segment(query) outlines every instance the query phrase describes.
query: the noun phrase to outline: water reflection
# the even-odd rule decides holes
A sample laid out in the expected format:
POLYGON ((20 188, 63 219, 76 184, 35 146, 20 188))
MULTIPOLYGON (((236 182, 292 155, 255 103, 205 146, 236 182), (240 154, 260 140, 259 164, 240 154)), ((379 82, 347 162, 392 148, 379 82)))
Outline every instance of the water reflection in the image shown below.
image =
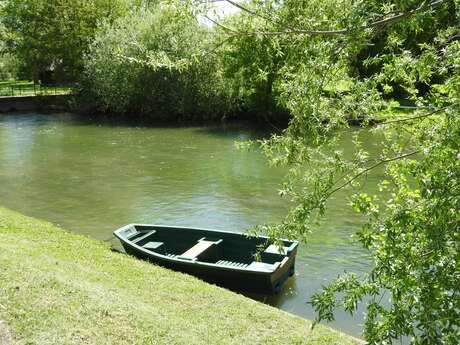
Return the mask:
MULTIPOLYGON (((262 137, 265 132, 243 127, 138 127, 119 124, 105 125, 80 120, 72 115, 49 116, 37 114, 15 114, 0 117, 0 204, 27 214, 49 220, 73 231, 101 239, 110 238, 113 230, 123 224, 136 222, 222 229, 241 232, 255 224, 279 221, 288 209, 288 202, 277 195, 276 191, 284 173, 281 169, 270 168, 260 153, 255 151, 237 151, 233 141, 262 137)), ((288 282, 282 294, 274 297, 252 296, 290 312, 309 318, 314 318, 313 310, 306 302, 315 291, 345 270, 364 272, 368 270, 366 254, 350 240, 361 219, 348 208, 345 193, 339 193, 331 201, 329 213, 325 222, 312 233, 310 242, 301 246, 298 255, 296 276, 288 282)), ((352 334, 359 335, 361 318, 353 319, 344 314, 339 314, 334 326, 352 334)), ((367 147, 377 147, 373 137, 365 137, 367 147)), ((343 139, 344 147, 350 146, 350 136, 343 139)), ((366 189, 376 188, 371 177, 366 189)))

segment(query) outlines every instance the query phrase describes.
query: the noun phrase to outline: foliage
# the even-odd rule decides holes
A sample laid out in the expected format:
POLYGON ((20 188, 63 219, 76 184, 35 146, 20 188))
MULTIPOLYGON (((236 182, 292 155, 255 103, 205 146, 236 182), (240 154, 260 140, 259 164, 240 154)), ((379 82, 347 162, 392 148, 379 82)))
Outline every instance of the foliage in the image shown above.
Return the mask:
MULTIPOLYGON (((18 59, 5 51, 5 39, 6 31, 0 16, 0 80, 6 80, 14 78, 16 76, 19 63, 18 59)), ((3 5, 0 1, 0 14, 2 13, 3 5)))
POLYGON ((224 22, 228 36, 261 36, 285 58, 282 67, 278 72, 279 100, 293 115, 289 126, 283 133, 261 143, 263 150, 273 164, 289 166, 289 173, 280 194, 291 198, 295 205, 281 224, 261 227, 274 237, 285 236, 307 238, 311 223, 319 220, 327 211, 327 200, 342 188, 352 188, 351 205, 369 220, 358 232, 359 242, 372 254, 374 266, 368 275, 361 277, 346 273, 311 299, 318 313, 318 320, 333 320, 333 310, 339 305, 349 312, 356 312, 357 304, 367 296, 367 312, 364 337, 371 344, 387 344, 406 336, 415 344, 457 344, 460 336, 459 250, 460 214, 460 143, 459 97, 460 84, 459 65, 460 48, 459 1, 445 1, 428 3, 416 1, 332 1, 328 2, 272 1, 254 1, 251 7, 242 6, 242 10, 252 15, 256 24, 261 20, 266 23, 248 31, 224 22), (377 138, 383 136, 381 155, 373 158, 362 145, 356 135, 354 159, 346 160, 336 140, 341 130, 347 128, 350 117, 357 119, 366 127, 376 112, 388 109, 394 84, 403 89, 409 100, 419 107, 414 113, 403 118, 390 120, 373 129, 377 138), (377 38, 382 41, 378 54, 370 54, 363 62, 364 66, 379 66, 369 70, 369 76, 353 76, 355 57, 377 38), (360 194, 359 187, 374 169, 385 165, 386 176, 381 182, 381 192, 376 195, 360 194), (348 91, 333 88, 345 78, 351 81, 348 91), (422 94, 420 84, 426 85, 422 94))
MULTIPOLYGON (((226 82, 232 93, 232 97, 239 99, 244 111, 269 121, 277 120, 284 111, 277 105, 276 100, 279 95, 278 74, 284 63, 284 53, 282 47, 271 45, 277 43, 265 36, 253 35, 235 35, 227 38, 222 29, 217 39, 225 43, 221 48, 218 54, 226 82)), ((230 25, 240 31, 250 31, 256 28, 271 26, 246 13, 242 12, 226 20, 226 25, 230 25)))
MULTIPOLYGON (((444 6, 437 8, 437 16, 427 16, 420 19, 420 23, 415 30, 409 26, 399 26, 400 30, 381 30, 375 33, 370 40, 370 44, 363 47, 353 58, 352 65, 353 70, 360 76, 369 76, 380 71, 383 66, 383 62, 369 65, 364 63, 369 56, 376 57, 383 52, 389 52, 396 43, 400 49, 408 51, 416 55, 420 53, 420 46, 427 42, 433 44, 438 32, 456 24, 457 18, 453 2, 449 2, 444 6)), ((439 81, 437 75, 433 75, 429 83, 421 82, 415 84, 422 94, 429 89, 430 84, 439 81)), ((399 87, 398 83, 391 83, 393 90, 391 95, 397 97, 405 97, 406 95, 403 89, 399 87)))
POLYGON ((94 100, 104 112, 136 114, 157 119, 170 119, 179 117, 183 119, 203 119, 223 116, 230 107, 220 84, 221 78, 209 50, 209 33, 204 27, 200 26, 187 5, 172 1, 171 3, 162 3, 154 7, 137 10, 111 24, 107 23, 102 27, 91 46, 85 67, 85 79, 83 83, 83 89, 91 94, 86 96, 94 100))
POLYGON ((14 56, 8 53, 2 53, 1 50, 1 46, 0 49, 0 80, 7 80, 15 78, 18 72, 19 64, 19 63, 18 59, 14 56))
POLYGON ((82 70, 83 57, 88 45, 94 35, 101 17, 111 21, 120 16, 138 1, 122 0, 98 0, 94 1, 80 0, 67 1, 59 0, 2 0, 1 13, 2 20, 5 30, 2 36, 8 51, 20 60, 22 66, 21 77, 37 80, 43 78, 43 74, 48 71, 54 71, 54 79, 75 81, 82 70))
MULTIPOLYGON (((311 1, 308 6, 301 2, 287 2, 283 6, 274 1, 254 1, 254 7, 222 22, 218 28, 220 32, 227 34, 228 43, 221 52, 228 83, 237 87, 240 93, 252 109, 259 109, 266 119, 270 119, 271 115, 291 118, 294 113, 303 114, 311 112, 318 108, 326 109, 342 114, 343 120, 353 116, 337 104, 335 99, 328 96, 340 91, 342 85, 347 83, 348 77, 347 73, 348 61, 345 54, 353 54, 353 50, 342 48, 347 43, 342 39, 334 39, 326 41, 320 37, 304 37, 289 33, 277 35, 292 25, 292 20, 313 17, 318 14, 335 16, 330 2, 326 4, 322 1, 311 1), (343 50, 344 54, 338 54, 343 50)), ((344 6, 342 2, 333 2, 338 10, 343 11, 344 6)), ((347 7, 347 13, 353 13, 353 7, 347 7)), ((320 124, 323 120, 321 115, 317 119, 320 124)))

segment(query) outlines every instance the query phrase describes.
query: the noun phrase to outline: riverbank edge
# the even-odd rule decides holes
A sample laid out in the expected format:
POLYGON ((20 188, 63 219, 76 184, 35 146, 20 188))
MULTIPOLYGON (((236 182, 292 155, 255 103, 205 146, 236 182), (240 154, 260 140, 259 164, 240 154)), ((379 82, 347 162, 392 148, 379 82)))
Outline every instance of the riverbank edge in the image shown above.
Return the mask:
POLYGON ((16 112, 41 111, 63 111, 70 110, 69 103, 71 99, 71 95, 67 94, 59 94, 57 95, 36 95, 22 96, 0 97, 0 114, 16 112))
MULTIPOLYGON (((269 119, 257 115, 250 112, 241 112, 236 114, 213 118, 191 118, 176 116, 171 118, 150 116, 146 114, 126 113, 114 113, 101 110, 94 106, 83 107, 77 94, 68 94, 0 97, 0 116, 10 113, 21 112, 43 111, 49 113, 71 112, 88 121, 99 121, 107 123, 153 127, 162 126, 201 126, 210 125, 244 123, 248 123, 259 128, 265 128, 276 133, 281 133, 288 127, 291 117, 285 114, 284 117, 269 119)), ((391 112, 386 111, 371 117, 347 118, 348 126, 355 127, 371 127, 409 112, 413 111, 415 107, 402 107, 396 106, 391 112)))
POLYGON ((311 322, 184 274, 165 269, 123 254, 112 252, 106 243, 68 232, 47 222, 28 217, 0 207, 0 320, 7 324, 15 344, 31 343, 36 344, 302 344, 361 344, 360 340, 321 325, 311 330, 311 322))

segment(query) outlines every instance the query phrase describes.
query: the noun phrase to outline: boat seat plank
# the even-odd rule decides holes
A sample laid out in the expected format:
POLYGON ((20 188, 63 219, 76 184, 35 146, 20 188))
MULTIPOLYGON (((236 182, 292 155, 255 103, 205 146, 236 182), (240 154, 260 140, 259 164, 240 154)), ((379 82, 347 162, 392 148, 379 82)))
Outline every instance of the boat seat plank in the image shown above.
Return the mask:
POLYGON ((149 250, 154 251, 160 249, 163 245, 164 247, 164 242, 154 242, 150 241, 150 242, 145 243, 142 247, 149 250))
POLYGON ((131 241, 136 244, 145 239, 156 232, 155 230, 150 230, 152 231, 149 231, 145 234, 133 240, 131 241))
POLYGON ((273 254, 286 255, 288 251, 289 248, 288 247, 280 246, 273 244, 272 244, 266 248, 264 252, 264 253, 273 254))
POLYGON ((135 237, 140 234, 140 232, 135 230, 136 229, 130 229, 125 232, 127 232, 126 239, 129 240, 133 239, 135 237))
POLYGON ((224 260, 220 260, 216 262, 218 263, 217 264, 224 266, 236 267, 240 268, 244 268, 248 266, 248 264, 235 262, 224 260))
POLYGON ((187 251, 180 255, 180 258, 185 259, 192 260, 194 259, 202 253, 216 243, 212 241, 201 240, 191 248, 187 250, 187 251))
POLYGON ((269 264, 261 262, 254 261, 246 267, 249 269, 252 269, 258 271, 264 271, 269 272, 274 271, 275 268, 279 266, 279 263, 275 264, 269 264))

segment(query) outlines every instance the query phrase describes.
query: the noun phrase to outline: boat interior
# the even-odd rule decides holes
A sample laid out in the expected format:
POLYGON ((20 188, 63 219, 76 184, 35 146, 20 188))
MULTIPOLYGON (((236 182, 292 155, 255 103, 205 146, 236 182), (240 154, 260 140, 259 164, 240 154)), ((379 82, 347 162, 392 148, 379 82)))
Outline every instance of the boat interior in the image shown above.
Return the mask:
POLYGON ((124 238, 148 251, 176 259, 212 263, 217 265, 238 268, 245 268, 263 271, 272 271, 287 261, 291 252, 296 248, 296 242, 284 241, 280 244, 268 244, 265 238, 255 237, 245 237, 240 234, 204 230, 168 227, 159 227, 139 225, 134 225, 123 230, 120 234, 124 238))

